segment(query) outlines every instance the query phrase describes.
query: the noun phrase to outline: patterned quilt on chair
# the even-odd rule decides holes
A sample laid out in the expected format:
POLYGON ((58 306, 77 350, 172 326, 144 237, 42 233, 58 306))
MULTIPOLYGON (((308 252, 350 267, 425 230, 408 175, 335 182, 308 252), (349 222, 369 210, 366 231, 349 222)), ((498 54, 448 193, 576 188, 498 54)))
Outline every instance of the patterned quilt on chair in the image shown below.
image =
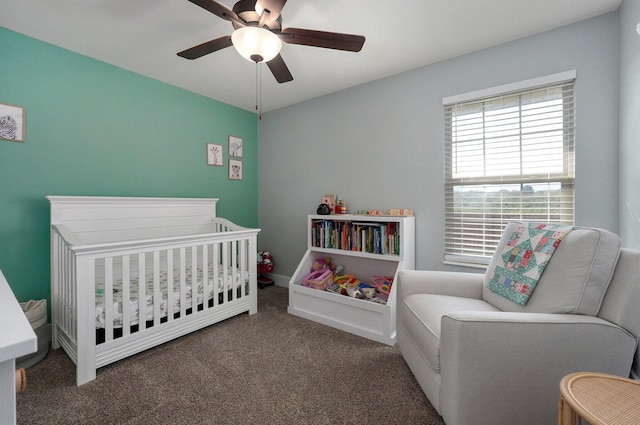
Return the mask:
POLYGON ((533 223, 522 223, 513 230, 503 250, 498 258, 488 285, 490 290, 521 305, 526 305, 544 270, 563 237, 572 230, 572 226, 557 224, 533 223))

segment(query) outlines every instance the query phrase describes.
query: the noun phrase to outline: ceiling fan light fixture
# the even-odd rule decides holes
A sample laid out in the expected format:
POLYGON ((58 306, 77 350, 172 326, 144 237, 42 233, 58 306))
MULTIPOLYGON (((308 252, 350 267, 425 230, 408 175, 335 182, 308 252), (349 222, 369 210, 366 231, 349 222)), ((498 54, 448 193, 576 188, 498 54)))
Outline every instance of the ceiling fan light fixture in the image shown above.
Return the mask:
POLYGON ((233 45, 240 55, 252 62, 268 62, 277 56, 281 50, 282 44, 280 38, 270 31, 266 29, 254 26, 247 26, 236 29, 232 34, 231 38, 233 45))

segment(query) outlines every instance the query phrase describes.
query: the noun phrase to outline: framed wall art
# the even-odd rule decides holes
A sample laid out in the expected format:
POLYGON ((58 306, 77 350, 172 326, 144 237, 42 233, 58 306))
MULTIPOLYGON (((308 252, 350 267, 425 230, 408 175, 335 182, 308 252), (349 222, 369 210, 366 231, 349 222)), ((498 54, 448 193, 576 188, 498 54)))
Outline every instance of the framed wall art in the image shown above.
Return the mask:
POLYGON ((223 146, 218 144, 208 143, 206 144, 207 150, 207 165, 222 166, 224 165, 223 156, 223 146))
POLYGON ((243 178, 243 174, 242 161, 237 160, 229 159, 229 179, 234 180, 242 180, 243 178))
POLYGON ((330 209, 330 214, 335 214, 336 212, 336 201, 337 195, 333 194, 324 194, 323 196, 323 200, 322 202, 328 205, 330 209))
POLYGON ((20 142, 25 142, 25 109, 22 107, 1 103, 0 104, 0 140, 6 140, 20 142))
POLYGON ((229 149, 229 156, 234 157, 243 157, 243 139, 239 137, 229 135, 228 139, 229 149))

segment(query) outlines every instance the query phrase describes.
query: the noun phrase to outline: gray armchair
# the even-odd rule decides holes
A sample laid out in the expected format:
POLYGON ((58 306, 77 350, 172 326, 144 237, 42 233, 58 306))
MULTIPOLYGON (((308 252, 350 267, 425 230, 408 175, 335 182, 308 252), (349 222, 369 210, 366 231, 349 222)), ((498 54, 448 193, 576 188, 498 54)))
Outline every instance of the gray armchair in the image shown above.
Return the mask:
MULTIPOLYGON (((638 378, 639 362, 637 342, 640 331, 640 251, 621 249, 618 236, 600 229, 577 228, 569 232, 555 250, 525 305, 521 305, 489 289, 488 285, 500 256, 495 255, 485 274, 429 271, 400 271, 397 283, 397 340, 403 356, 429 400, 448 425, 552 424, 556 422, 560 380, 566 374, 577 371, 594 371, 638 378)), ((495 253, 503 253, 513 227, 528 223, 509 223, 495 253)))

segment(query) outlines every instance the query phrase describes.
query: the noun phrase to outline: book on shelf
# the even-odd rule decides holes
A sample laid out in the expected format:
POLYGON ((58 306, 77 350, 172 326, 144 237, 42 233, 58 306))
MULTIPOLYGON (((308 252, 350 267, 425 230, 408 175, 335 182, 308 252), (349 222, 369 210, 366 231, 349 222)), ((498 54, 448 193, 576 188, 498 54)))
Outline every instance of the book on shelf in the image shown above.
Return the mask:
POLYGON ((313 219, 311 223, 311 244, 315 247, 364 252, 386 255, 387 254, 399 255, 400 239, 398 222, 366 222, 360 221, 356 222, 326 219, 313 219))

